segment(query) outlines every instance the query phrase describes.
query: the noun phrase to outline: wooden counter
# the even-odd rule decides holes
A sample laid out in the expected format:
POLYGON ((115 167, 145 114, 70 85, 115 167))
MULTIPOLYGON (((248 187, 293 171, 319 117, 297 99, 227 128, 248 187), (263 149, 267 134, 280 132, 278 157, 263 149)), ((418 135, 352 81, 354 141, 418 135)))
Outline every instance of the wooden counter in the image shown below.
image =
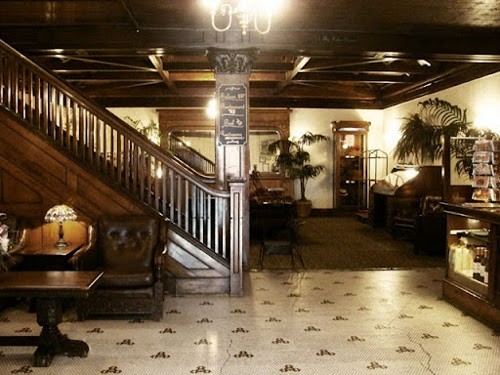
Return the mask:
POLYGON ((447 215, 447 253, 446 274, 443 283, 443 297, 448 301, 479 320, 496 330, 500 330, 500 239, 500 204, 467 204, 459 205, 442 203, 444 210, 447 215))

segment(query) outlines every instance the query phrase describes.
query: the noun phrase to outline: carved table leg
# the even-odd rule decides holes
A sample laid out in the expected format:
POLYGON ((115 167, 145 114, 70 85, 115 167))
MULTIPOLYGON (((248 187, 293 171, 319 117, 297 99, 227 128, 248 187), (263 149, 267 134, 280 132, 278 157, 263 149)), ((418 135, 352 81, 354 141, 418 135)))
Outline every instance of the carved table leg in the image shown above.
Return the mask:
POLYGON ((60 332, 57 326, 62 321, 62 314, 61 301, 56 298, 37 298, 37 323, 43 327, 39 338, 39 344, 34 354, 35 358, 34 367, 49 367, 55 354, 63 354, 67 356, 73 356, 86 357, 90 348, 85 342, 77 340, 71 340, 60 332))

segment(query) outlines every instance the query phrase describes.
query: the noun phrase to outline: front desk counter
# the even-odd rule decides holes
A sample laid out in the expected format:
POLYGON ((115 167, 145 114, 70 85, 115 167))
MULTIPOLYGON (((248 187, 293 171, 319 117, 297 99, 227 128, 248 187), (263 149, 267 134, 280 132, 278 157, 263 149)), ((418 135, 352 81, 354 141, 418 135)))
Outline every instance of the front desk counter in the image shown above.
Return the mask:
POLYGON ((443 284, 443 296, 447 301, 496 330, 500 330, 500 257, 499 253, 500 243, 500 204, 476 203, 465 203, 461 205, 442 203, 447 219, 447 251, 446 272, 443 284))

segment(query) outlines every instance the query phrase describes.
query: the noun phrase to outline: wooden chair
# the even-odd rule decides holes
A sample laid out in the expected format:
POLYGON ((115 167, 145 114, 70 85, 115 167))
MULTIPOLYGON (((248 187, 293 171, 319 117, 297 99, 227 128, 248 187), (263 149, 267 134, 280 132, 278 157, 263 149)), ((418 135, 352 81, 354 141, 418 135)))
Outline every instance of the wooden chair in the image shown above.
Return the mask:
POLYGON ((105 216, 99 219, 90 246, 82 251, 76 253, 71 262, 77 270, 100 270, 104 272, 99 284, 89 299, 77 301, 77 312, 79 320, 84 320, 90 315, 112 314, 117 315, 146 315, 157 321, 162 320, 163 306, 163 254, 165 250, 167 235, 167 225, 165 221, 147 216, 105 216))
POLYGON ((301 253, 299 231, 304 222, 296 219, 295 210, 295 206, 291 204, 277 204, 268 206, 266 217, 262 219, 260 253, 259 262, 259 268, 264 269, 265 257, 269 255, 273 255, 290 256, 292 269, 296 269, 296 257, 300 262, 302 268, 306 268, 301 253))

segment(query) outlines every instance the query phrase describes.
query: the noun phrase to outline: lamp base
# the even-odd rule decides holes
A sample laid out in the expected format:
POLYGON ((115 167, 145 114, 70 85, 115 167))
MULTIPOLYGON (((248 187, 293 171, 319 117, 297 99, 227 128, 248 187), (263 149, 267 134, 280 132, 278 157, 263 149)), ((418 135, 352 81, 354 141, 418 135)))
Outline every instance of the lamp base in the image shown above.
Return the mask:
POLYGON ((60 248, 66 248, 68 245, 68 243, 61 238, 54 244, 55 247, 60 248))

